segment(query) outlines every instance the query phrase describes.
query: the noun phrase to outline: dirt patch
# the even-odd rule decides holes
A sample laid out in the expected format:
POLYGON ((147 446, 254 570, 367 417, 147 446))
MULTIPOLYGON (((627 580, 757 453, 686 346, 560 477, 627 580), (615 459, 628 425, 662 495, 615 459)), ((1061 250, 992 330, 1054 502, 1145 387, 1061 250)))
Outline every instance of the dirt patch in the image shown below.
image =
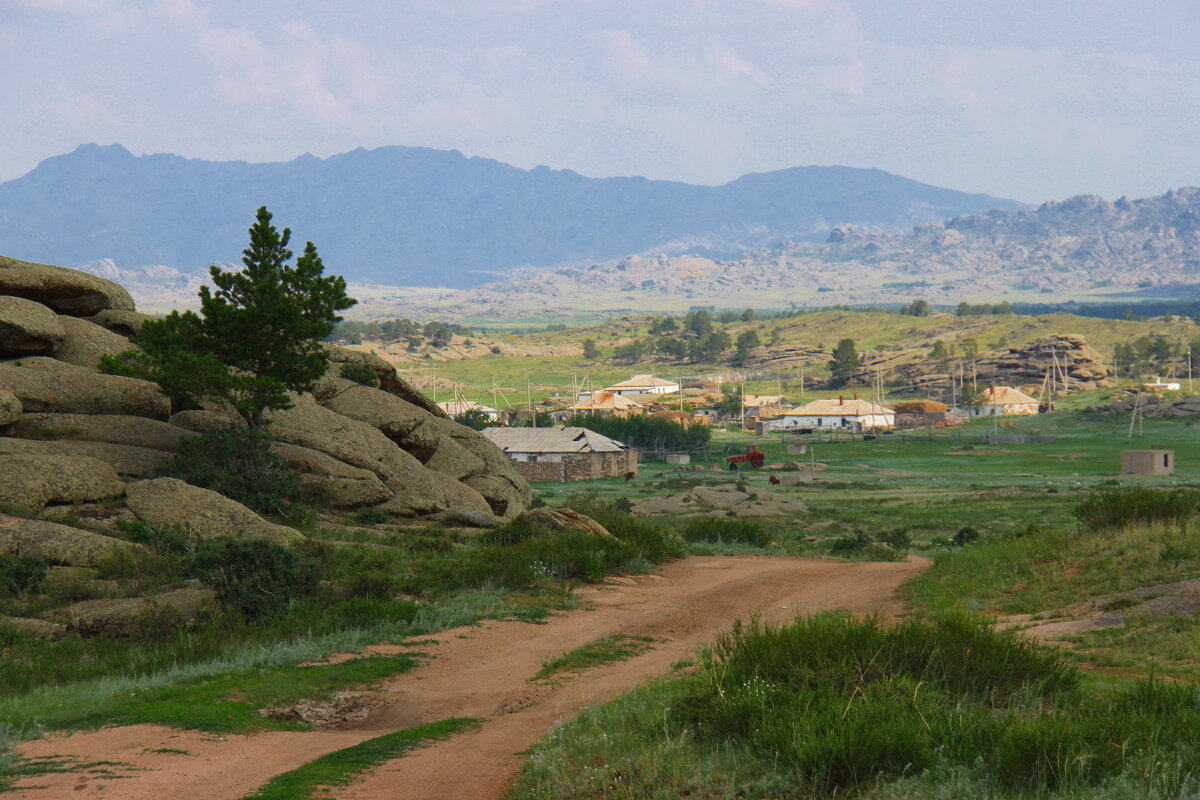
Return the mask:
POLYGON ((356 725, 360 725, 389 705, 392 699, 380 693, 367 691, 340 691, 327 701, 314 701, 304 700, 287 706, 258 710, 258 714, 272 719, 298 721, 318 729, 344 729, 356 725))
MULTIPOLYGON (((524 760, 518 754, 540 739, 547 729, 585 707, 606 700, 640 682, 661 674, 734 621, 756 613, 769 622, 831 609, 897 614, 905 610, 894 590, 928 565, 928 561, 842 563, 818 559, 741 556, 737 557, 693 557, 666 565, 660 574, 581 588, 579 609, 551 617, 544 625, 501 620, 447 631, 423 639, 420 650, 428 655, 416 668, 374 688, 390 705, 350 729, 221 736, 142 725, 79 733, 25 743, 19 750, 26 756, 66 755, 128 763, 120 778, 77 788, 75 775, 49 775, 26 781, 21 797, 48 800, 66 797, 118 800, 184 796, 191 800, 237 800, 272 778, 327 753, 388 732, 452 717, 474 717, 485 720, 479 728, 390 762, 362 780, 335 792, 338 798, 412 798, 482 800, 501 797, 524 760), (652 636, 653 648, 633 658, 587 670, 570 679, 542 686, 528 683, 546 661, 607 635, 652 636)), ((392 653, 412 650, 384 644, 368 652, 392 653)))
POLYGON ((1158 619, 1168 617, 1195 617, 1200 615, 1200 579, 1189 579, 1183 581, 1140 588, 1109 596, 1096 597, 1039 615, 1017 615, 999 618, 998 623, 999 628, 1021 628, 1029 635, 1042 640, 1054 640, 1089 631, 1123 627, 1132 621, 1158 619))

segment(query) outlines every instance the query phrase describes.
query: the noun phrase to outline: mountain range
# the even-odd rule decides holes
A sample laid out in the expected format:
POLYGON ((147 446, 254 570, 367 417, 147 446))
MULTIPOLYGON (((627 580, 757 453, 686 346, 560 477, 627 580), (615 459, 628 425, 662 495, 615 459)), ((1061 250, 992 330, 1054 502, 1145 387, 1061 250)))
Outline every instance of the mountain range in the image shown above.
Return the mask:
POLYGON ((592 178, 543 166, 528 170, 452 151, 397 146, 358 150, 321 159, 308 154, 284 163, 214 162, 166 154, 135 156, 120 145, 88 145, 46 160, 25 176, 0 184, 0 253, 23 259, 77 267, 107 258, 103 269, 130 269, 159 264, 189 275, 213 263, 237 263, 256 206, 268 205, 279 225, 293 228, 297 242, 315 241, 328 268, 354 281, 401 286, 473 287, 505 277, 514 270, 581 266, 631 255, 694 254, 715 260, 787 241, 820 241, 841 224, 892 234, 961 214, 1023 208, 1014 201, 938 188, 875 169, 809 166, 746 175, 722 186, 705 186, 636 177, 592 178))
POLYGON ((661 310, 711 304, 720 307, 897 303, 920 297, 934 303, 1070 300, 1191 299, 1200 296, 1200 187, 1183 187, 1155 197, 1110 201, 1096 195, 1082 195, 1024 210, 994 209, 983 214, 967 214, 893 233, 847 225, 834 227, 823 242, 784 241, 774 247, 752 250, 735 259, 715 260, 698 255, 638 257, 511 278, 441 298, 448 310, 465 317, 482 315, 482 310, 536 308, 537 304, 618 310, 661 310), (589 305, 579 306, 577 298, 590 298, 589 305))

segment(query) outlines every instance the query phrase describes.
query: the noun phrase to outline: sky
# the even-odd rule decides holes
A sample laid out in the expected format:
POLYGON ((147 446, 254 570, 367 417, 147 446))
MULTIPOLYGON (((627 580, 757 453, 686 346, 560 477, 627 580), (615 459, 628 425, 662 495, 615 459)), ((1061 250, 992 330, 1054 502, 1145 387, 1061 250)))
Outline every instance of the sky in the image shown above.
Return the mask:
POLYGON ((1034 202, 1080 194, 1147 196, 1200 180, 1200 2, 1191 0, 597 0, 0 0, 0 181, 10 180, 83 143, 122 144, 135 153, 168 153, 213 160, 286 161, 308 152, 323 157, 365 146, 420 145, 498 159, 527 169, 542 164, 594 176, 632 175, 716 185, 746 174, 803 165, 875 167, 935 185, 1034 202))

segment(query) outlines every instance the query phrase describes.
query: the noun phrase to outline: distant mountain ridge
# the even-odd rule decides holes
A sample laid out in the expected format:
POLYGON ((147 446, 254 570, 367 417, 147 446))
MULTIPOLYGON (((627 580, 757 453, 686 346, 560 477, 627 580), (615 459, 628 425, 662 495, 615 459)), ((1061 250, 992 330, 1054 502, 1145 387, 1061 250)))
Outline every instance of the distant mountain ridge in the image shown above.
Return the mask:
POLYGON ((734 305, 828 305, 842 303, 892 303, 921 297, 935 303, 953 304, 966 299, 999 301, 1007 294, 1068 299, 1111 297, 1200 297, 1200 187, 1183 187, 1152 198, 1110 200, 1087 194, 1025 210, 999 210, 953 217, 943 222, 919 224, 903 234, 871 231, 852 226, 836 226, 823 243, 786 241, 773 248, 750 251, 738 258, 717 261, 693 255, 624 258, 618 261, 507 279, 459 293, 455 299, 466 308, 523 308, 537 301, 558 305, 580 295, 637 298, 637 308, 667 308, 672 303, 734 305))
POLYGON ((893 232, 963 214, 1021 207, 1017 202, 934 187, 875 169, 804 167, 747 175, 716 188, 640 177, 591 179, 568 170, 525 169, 452 151, 397 146, 357 150, 323 159, 308 155, 280 163, 213 162, 170 155, 134 156, 122 146, 82 145, 71 153, 49 158, 24 177, 0 184, 0 252, 22 259, 75 266, 110 258, 120 269, 162 264, 189 274, 211 263, 237 262, 255 207, 266 204, 299 239, 316 241, 329 268, 354 280, 393 285, 469 287, 493 281, 519 267, 549 268, 621 258, 629 254, 690 253, 721 259, 788 240, 818 240, 843 224, 893 232))

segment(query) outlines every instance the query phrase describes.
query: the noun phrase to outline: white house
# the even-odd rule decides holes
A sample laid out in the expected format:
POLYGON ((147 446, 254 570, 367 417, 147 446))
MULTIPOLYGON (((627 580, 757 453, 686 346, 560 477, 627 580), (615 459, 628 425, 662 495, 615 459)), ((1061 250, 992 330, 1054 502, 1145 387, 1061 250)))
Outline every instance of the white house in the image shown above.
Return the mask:
POLYGON ((879 429, 889 429, 895 426, 895 414, 893 410, 876 403, 855 398, 848 400, 844 398, 815 400, 770 419, 760 420, 760 426, 764 433, 801 429, 842 430, 858 432, 879 429))
POLYGON ((1163 381, 1160 377, 1156 376, 1154 382, 1142 383, 1142 388, 1149 391, 1179 391, 1181 388, 1181 383, 1172 381, 1163 381))
POLYGON ((484 413, 488 421, 495 422, 499 420, 499 412, 495 409, 474 401, 468 400, 457 400, 437 403, 438 407, 449 416, 453 418, 470 411, 478 411, 484 413))
POLYGON ((649 374, 639 374, 629 379, 604 388, 602 391, 617 395, 654 394, 671 394, 681 391, 678 383, 662 379, 649 374))
POLYGON ((1020 415, 1035 415, 1039 413, 1039 405, 1037 399, 1031 397, 1012 387, 997 387, 991 386, 979 394, 970 414, 975 417, 1009 416, 1020 415))

